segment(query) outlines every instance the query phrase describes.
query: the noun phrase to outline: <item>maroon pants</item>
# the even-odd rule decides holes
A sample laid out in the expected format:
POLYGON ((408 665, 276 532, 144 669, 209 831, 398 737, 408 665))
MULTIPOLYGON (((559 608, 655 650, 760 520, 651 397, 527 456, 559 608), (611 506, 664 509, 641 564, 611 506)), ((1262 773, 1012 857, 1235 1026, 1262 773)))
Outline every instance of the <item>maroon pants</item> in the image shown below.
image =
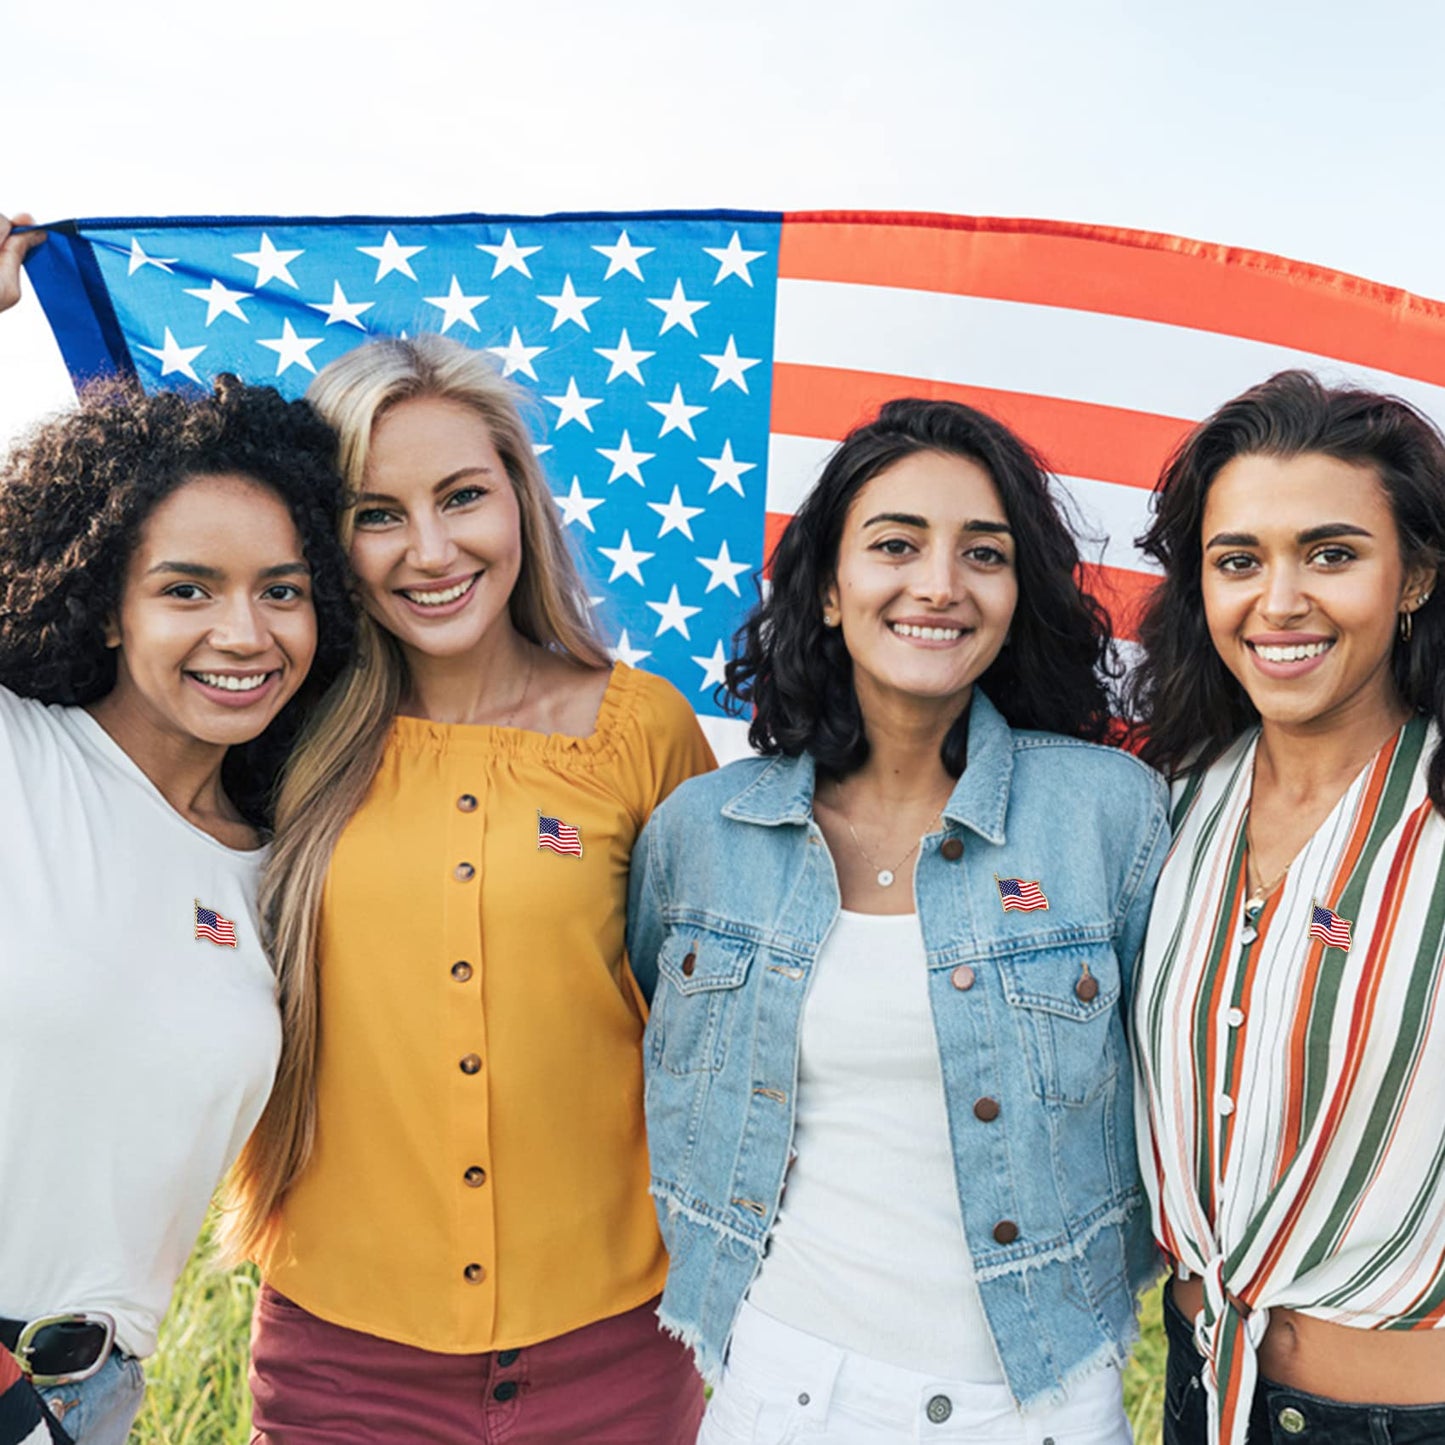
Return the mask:
POLYGON ((529 1347, 478 1354, 445 1355, 389 1341, 322 1321, 264 1285, 253 1322, 250 1376, 254 1402, 252 1445, 595 1445, 694 1445, 703 1412, 703 1392, 688 1350, 659 1330, 652 1303, 529 1347))

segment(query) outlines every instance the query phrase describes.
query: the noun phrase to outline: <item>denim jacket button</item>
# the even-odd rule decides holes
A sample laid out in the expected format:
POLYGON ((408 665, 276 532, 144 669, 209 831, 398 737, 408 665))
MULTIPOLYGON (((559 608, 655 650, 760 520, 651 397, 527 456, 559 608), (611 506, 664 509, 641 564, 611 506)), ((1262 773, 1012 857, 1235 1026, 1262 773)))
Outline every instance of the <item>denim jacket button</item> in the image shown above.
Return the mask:
POLYGON ((1007 1245, 1016 1241, 1019 1234, 1018 1225, 1012 1221, 1004 1220, 996 1224, 992 1232, 994 1240, 1001 1245, 1007 1245))
POLYGON ((980 1121, 989 1122, 996 1120, 1000 1113, 1000 1105, 997 1100, 989 1097, 982 1097, 976 1101, 973 1110, 974 1114, 980 1121))
POLYGON ((956 862, 964 855, 964 845, 962 840, 956 837, 948 837, 941 844, 939 850, 941 856, 947 861, 956 862))
POLYGON ((951 981, 954 988, 962 991, 966 991, 972 988, 975 982, 975 972, 969 965, 961 965, 952 970, 951 981))
POLYGON ((1091 974, 1086 974, 1077 981, 1074 990, 1077 998, 1084 1003, 1091 1002, 1098 996, 1099 986, 1097 979, 1091 974))
POLYGON ((692 977, 695 971, 696 963, 696 957, 695 953, 690 951, 685 956, 681 965, 681 971, 684 977, 692 977))

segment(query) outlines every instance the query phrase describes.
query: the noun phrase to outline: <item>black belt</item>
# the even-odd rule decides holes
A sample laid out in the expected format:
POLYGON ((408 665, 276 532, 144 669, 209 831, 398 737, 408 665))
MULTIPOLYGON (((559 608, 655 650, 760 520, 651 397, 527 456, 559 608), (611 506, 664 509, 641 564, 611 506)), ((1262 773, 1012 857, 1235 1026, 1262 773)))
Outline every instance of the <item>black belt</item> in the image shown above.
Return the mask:
POLYGON ((40 1385, 61 1384, 87 1378, 97 1372, 109 1357, 114 1346, 114 1323, 110 1316, 99 1313, 70 1312, 41 1317, 34 1321, 0 1318, 0 1345, 14 1353, 32 1382, 40 1385))

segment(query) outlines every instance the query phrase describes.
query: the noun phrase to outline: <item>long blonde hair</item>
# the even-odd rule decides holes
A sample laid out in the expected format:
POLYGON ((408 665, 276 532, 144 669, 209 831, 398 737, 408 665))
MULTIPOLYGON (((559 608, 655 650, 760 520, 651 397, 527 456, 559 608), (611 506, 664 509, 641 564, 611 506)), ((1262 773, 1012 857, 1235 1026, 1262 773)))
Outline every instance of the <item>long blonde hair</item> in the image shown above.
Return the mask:
MULTIPOLYGON (((316 1072, 319 1042, 319 921, 325 880, 337 840, 368 792, 407 682, 406 660, 396 639, 363 613, 354 658, 324 697, 285 769, 276 809, 276 837, 260 884, 260 914, 279 989, 284 1044, 268 1105, 231 1173, 220 1231, 220 1254, 233 1261, 263 1253, 273 1244, 280 1204, 312 1155, 316 1126, 316 1072)), ((590 666, 607 666, 608 655, 591 622, 586 597, 518 405, 524 393, 498 375, 484 356, 438 335, 379 340, 362 345, 325 367, 308 390, 308 398, 339 434, 341 471, 353 496, 361 485, 374 427, 386 410, 420 396, 450 400, 470 407, 482 416, 518 497, 523 561, 508 605, 512 623, 526 639, 590 666)), ((354 508, 345 509, 340 528, 342 544, 349 548, 354 531, 354 508)))

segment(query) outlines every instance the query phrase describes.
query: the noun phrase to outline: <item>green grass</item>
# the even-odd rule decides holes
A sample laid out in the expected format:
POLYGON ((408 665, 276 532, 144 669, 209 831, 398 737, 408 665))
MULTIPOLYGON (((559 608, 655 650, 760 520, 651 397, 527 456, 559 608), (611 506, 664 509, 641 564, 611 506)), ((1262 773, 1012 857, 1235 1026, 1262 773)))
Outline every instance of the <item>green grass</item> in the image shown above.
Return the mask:
MULTIPOLYGON (((248 1445, 250 1401, 246 1380, 246 1351, 250 1317, 257 1290, 255 1271, 247 1267, 228 1274, 216 1270, 206 1262, 207 1241, 203 1239, 182 1277, 160 1335, 159 1351, 147 1364, 148 1389, 145 1404, 131 1434, 130 1445, 248 1445)), ((1144 1298, 1143 1335, 1125 1381, 1126 1403, 1139 1445, 1155 1445, 1160 1439, 1165 1350, 1156 1289, 1144 1298)))

